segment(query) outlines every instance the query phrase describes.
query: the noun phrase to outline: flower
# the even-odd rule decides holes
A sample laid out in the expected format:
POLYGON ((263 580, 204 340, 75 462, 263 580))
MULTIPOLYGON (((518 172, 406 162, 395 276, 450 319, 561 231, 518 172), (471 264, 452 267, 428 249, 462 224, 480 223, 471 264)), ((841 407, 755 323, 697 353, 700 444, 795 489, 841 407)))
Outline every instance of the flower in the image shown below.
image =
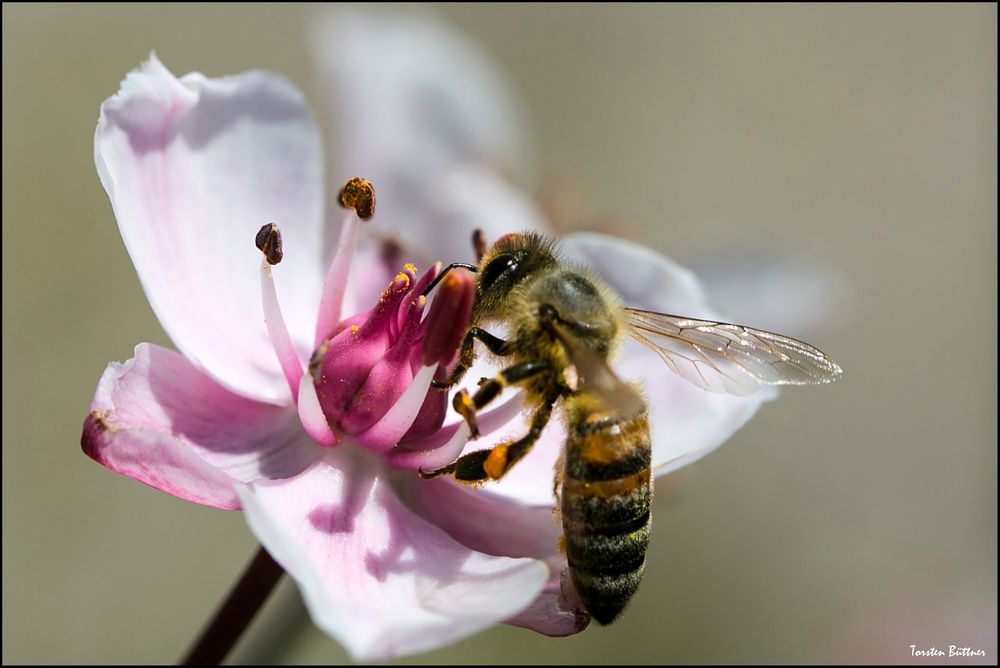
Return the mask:
MULTIPOLYGON (((445 480, 422 481, 414 471, 451 463, 466 448, 482 449, 527 429, 517 393, 479 415, 480 439, 469 445, 467 426, 428 384, 446 368, 469 305, 462 281, 444 288, 428 309, 420 294, 439 270, 432 260, 468 260, 470 230, 481 229, 490 240, 513 230, 547 228, 536 206, 501 176, 498 165, 517 162, 506 150, 518 133, 491 68, 475 48, 428 18, 345 14, 319 30, 333 32, 327 61, 344 112, 335 153, 346 170, 369 177, 378 189, 379 211, 372 229, 360 229, 365 207, 346 191, 341 202, 355 206, 338 228, 324 225, 320 136, 300 94, 286 79, 260 71, 212 80, 196 73, 177 79, 154 57, 126 77, 118 93, 104 103, 94 140, 96 165, 147 297, 180 353, 143 343, 125 364, 111 363, 99 382, 81 437, 85 453, 112 470, 191 502, 243 512, 256 537, 298 584, 315 623, 360 659, 380 659, 432 649, 504 621, 556 636, 579 632, 589 621, 572 591, 560 582, 566 560, 557 548, 559 529, 552 515, 552 469, 563 439, 562 426, 552 423, 530 456, 500 482, 474 491, 445 480), (338 234, 326 279, 323 272, 327 227, 338 234), (254 235, 265 258, 248 246, 254 235), (430 268, 422 275, 408 261, 430 268)), ((643 378, 651 405, 655 473, 662 474, 694 460, 728 439, 774 392, 766 390, 745 398, 707 394, 664 372, 653 354, 639 347, 626 349, 615 367, 624 378, 643 378)), ((646 248, 601 235, 578 234, 563 239, 564 255, 597 269, 631 306, 710 316, 693 275, 646 248)), ((468 383, 487 373, 473 367, 468 383)))

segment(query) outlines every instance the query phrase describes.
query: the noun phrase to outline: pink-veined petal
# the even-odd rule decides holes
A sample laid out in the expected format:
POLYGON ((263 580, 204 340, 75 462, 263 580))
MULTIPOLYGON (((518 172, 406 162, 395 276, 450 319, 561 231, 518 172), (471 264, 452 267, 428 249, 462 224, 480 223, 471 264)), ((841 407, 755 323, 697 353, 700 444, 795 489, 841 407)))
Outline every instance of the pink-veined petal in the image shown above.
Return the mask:
POLYGON ((277 290, 288 329, 304 361, 310 353, 322 278, 322 166, 319 134, 300 93, 283 77, 257 71, 212 80, 194 72, 178 80, 152 55, 149 61, 126 77, 118 93, 103 103, 95 137, 95 159, 100 178, 110 198, 124 240, 154 311, 178 349, 226 386, 244 396, 273 403, 291 403, 290 394, 265 330, 259 290, 259 252, 253 246, 256 233, 264 223, 274 222, 282 228, 285 261, 275 273, 277 290))
MULTIPOLYGON (((773 386, 766 386, 748 396, 731 396, 704 391, 673 374, 657 355, 637 343, 628 341, 613 365, 622 380, 641 380, 649 406, 653 448, 652 464, 656 474, 667 473, 700 458, 726 441, 755 414, 761 404, 776 397, 779 391, 773 386)), ((708 319, 721 317, 708 306, 704 293, 694 275, 667 258, 643 246, 604 235, 583 233, 566 236, 562 244, 565 259, 587 267, 599 274, 621 297, 625 305, 643 309, 708 319)))
POLYGON ((470 550, 405 507, 388 483, 379 460, 355 447, 328 450, 325 458, 294 479, 238 487, 250 528, 272 555, 298 583, 315 624, 339 640, 356 659, 380 660, 427 650, 452 642, 519 613, 535 599, 548 577, 548 567, 539 560, 497 557, 470 550))
POLYGON ((506 621, 550 636, 565 636, 584 630, 589 620, 571 585, 563 587, 562 574, 567 567, 565 555, 557 548, 562 528, 551 506, 526 507, 495 494, 489 485, 475 490, 463 487, 447 479, 423 480, 411 473, 398 472, 394 477, 396 488, 411 507, 464 545, 481 552, 500 556, 531 557, 544 560, 550 567, 549 579, 543 591, 529 607, 506 621))
POLYGON ((295 410, 254 401, 230 392, 180 354, 149 344, 138 344, 132 360, 110 364, 99 382, 84 429, 82 444, 86 454, 112 470, 188 501, 223 508, 240 507, 232 483, 295 476, 319 456, 319 446, 303 432, 295 410))

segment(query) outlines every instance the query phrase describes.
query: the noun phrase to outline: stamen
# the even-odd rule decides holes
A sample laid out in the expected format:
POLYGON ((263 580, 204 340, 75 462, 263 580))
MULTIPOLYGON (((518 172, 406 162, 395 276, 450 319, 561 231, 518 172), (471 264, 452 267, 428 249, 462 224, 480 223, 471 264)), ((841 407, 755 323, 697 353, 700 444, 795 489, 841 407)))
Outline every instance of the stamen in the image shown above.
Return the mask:
POLYGON ((375 193, 372 185, 369 181, 355 176, 345 184, 339 195, 340 204, 345 208, 354 209, 360 219, 367 220, 375 214, 375 193))
POLYGON ((345 290, 356 245, 357 228, 361 219, 367 220, 374 214, 375 202, 374 189, 368 181, 356 177, 347 182, 341 191, 339 199, 342 205, 351 210, 346 216, 342 224, 336 250, 325 280, 319 310, 314 346, 318 347, 323 341, 333 335, 341 319, 341 313, 345 290))
POLYGON ((261 264, 261 287, 262 303, 265 323, 271 343, 290 389, 294 400, 298 400, 300 382, 304 372, 302 363, 291 339, 280 308, 270 267, 280 262, 282 255, 282 247, 280 230, 275 224, 269 223, 261 228, 256 237, 256 245, 264 254, 261 264))

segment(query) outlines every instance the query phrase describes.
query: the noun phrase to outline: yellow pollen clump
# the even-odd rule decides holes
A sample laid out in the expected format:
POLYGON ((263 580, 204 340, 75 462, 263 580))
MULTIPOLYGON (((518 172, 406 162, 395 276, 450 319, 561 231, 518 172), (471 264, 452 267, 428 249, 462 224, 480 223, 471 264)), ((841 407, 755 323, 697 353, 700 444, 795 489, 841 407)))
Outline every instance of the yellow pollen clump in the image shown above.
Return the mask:
POLYGON ((359 326, 355 324, 356 325, 351 325, 350 329, 352 334, 357 334, 359 330, 359 326))
POLYGON ((495 480, 501 478, 506 471, 507 467, 507 455, 508 453, 506 444, 501 444, 494 447, 483 464, 483 468, 489 477, 495 480))
POLYGON ((340 191, 339 198, 341 206, 350 209, 354 209, 360 219, 367 220, 373 216, 375 211, 375 195, 374 190, 370 182, 359 177, 355 177, 348 181, 340 191))
POLYGON ((410 278, 408 274, 401 272, 395 276, 394 282, 399 283, 401 288, 405 288, 409 287, 410 282, 410 278))
POLYGON ((414 274, 418 271, 415 265, 411 263, 406 263, 403 268, 404 270, 414 274))

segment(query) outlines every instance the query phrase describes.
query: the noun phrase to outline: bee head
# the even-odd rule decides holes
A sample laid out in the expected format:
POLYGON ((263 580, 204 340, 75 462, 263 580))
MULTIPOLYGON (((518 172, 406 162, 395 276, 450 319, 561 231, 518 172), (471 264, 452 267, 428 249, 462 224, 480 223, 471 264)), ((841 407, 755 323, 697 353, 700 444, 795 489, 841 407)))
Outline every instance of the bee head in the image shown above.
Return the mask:
POLYGON ((512 290, 528 278, 535 275, 539 272, 557 265, 557 260, 554 253, 552 240, 533 232, 507 234, 500 238, 485 252, 479 265, 475 280, 476 310, 479 315, 486 317, 498 315, 512 290))

